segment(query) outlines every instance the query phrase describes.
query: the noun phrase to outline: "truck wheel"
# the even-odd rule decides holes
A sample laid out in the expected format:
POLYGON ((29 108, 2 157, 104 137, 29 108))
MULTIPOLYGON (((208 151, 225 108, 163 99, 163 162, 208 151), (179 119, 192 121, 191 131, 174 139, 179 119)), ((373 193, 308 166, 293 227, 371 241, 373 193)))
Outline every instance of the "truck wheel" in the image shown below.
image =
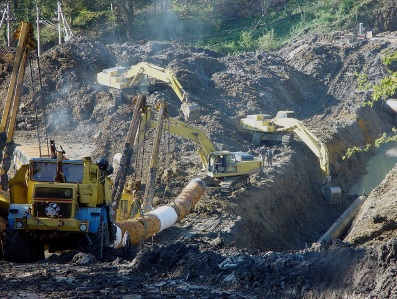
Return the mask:
POLYGON ((81 236, 78 242, 78 250, 82 252, 88 253, 92 253, 99 261, 103 258, 103 252, 105 248, 105 244, 107 244, 107 240, 109 239, 108 230, 103 230, 107 227, 106 223, 104 226, 102 222, 99 225, 97 233, 88 233, 81 236))
POLYGON ((44 259, 44 245, 38 240, 28 235, 25 231, 11 230, 7 224, 5 232, 5 236, 3 246, 4 259, 11 262, 15 262, 24 263, 33 262, 44 259))

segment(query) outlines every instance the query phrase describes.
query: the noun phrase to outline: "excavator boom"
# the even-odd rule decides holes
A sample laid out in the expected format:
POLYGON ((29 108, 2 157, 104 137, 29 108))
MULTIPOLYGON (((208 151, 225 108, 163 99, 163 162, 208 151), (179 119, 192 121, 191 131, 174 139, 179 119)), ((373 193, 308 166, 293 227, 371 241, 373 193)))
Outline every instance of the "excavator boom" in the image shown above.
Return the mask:
POLYGON ((292 118, 278 118, 274 120, 276 125, 284 127, 287 130, 291 130, 297 134, 305 143, 315 155, 319 158, 320 166, 324 179, 327 179, 330 175, 329 160, 329 156, 327 148, 324 143, 323 143, 309 130, 304 126, 302 122, 296 119, 292 118))
POLYGON ((338 204, 341 199, 341 189, 335 186, 331 186, 330 166, 328 149, 325 144, 320 141, 310 130, 306 128, 302 122, 296 119, 287 117, 285 118, 275 118, 274 123, 278 126, 285 128, 287 130, 293 130, 301 139, 311 150, 319 159, 321 171, 322 171, 324 185, 321 190, 324 196, 328 203, 333 204, 338 204))
POLYGON ((118 89, 122 89, 137 86, 145 75, 149 76, 166 83, 172 88, 182 103, 181 108, 182 111, 186 120, 194 120, 198 118, 200 113, 200 105, 189 102, 188 96, 184 89, 171 70, 159 67, 155 65, 144 62, 140 62, 129 69, 122 67, 116 67, 104 70, 97 74, 97 82, 104 85, 118 89))

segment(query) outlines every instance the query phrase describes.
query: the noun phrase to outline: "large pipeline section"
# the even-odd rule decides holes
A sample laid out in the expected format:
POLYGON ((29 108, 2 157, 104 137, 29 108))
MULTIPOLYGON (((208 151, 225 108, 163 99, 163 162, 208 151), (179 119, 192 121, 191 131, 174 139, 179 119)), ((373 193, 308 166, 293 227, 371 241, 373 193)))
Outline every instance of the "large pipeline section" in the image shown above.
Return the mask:
POLYGON ((382 107, 384 111, 390 115, 395 116, 397 116, 397 99, 388 99, 387 101, 383 102, 383 103, 382 107))
POLYGON ((171 205, 162 206, 154 210, 144 214, 144 218, 137 218, 117 223, 117 236, 114 244, 114 248, 119 248, 126 245, 126 241, 129 237, 130 244, 137 245, 142 241, 147 239, 178 222, 187 216, 195 206, 203 194, 206 188, 205 182, 201 179, 197 178, 190 181, 171 205))
POLYGON ((327 239, 340 239, 346 232, 348 228, 351 224, 363 204, 367 198, 367 196, 363 195, 357 198, 346 210, 338 219, 328 230, 317 242, 320 243, 327 239))

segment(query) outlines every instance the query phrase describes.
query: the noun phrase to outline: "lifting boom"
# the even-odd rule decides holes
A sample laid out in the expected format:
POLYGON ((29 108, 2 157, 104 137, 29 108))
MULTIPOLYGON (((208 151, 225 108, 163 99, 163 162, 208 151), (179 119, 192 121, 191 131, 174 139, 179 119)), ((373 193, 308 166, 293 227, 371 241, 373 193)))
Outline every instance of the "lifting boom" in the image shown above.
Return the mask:
POLYGON ((20 28, 14 34, 14 38, 18 40, 17 50, 13 66, 13 70, 4 107, 0 125, 0 159, 2 162, 0 173, 0 183, 1 187, 0 194, 0 230, 4 230, 6 220, 5 220, 10 204, 10 197, 7 192, 9 184, 7 173, 10 167, 13 148, 13 142, 16 119, 21 97, 28 53, 36 48, 36 43, 33 37, 33 26, 29 23, 22 22, 20 28))
POLYGON ((13 149, 12 145, 18 109, 19 108, 28 55, 28 53, 36 48, 36 42, 33 37, 33 26, 29 23, 21 22, 21 27, 14 34, 15 38, 18 39, 18 45, 13 67, 13 70, 6 99, 0 126, 0 159, 2 159, 1 180, 1 187, 4 191, 8 189, 8 171, 11 163, 10 159, 13 149))

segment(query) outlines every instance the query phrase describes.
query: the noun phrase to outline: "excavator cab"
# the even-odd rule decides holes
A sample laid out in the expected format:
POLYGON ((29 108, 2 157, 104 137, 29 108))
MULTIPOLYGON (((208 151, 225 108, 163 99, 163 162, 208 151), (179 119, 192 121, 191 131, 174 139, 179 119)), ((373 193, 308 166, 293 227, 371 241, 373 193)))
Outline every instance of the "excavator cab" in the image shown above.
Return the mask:
POLYGON ((208 169, 208 171, 213 173, 216 174, 235 173, 237 171, 236 162, 234 154, 226 152, 212 152, 214 153, 210 153, 208 169))

